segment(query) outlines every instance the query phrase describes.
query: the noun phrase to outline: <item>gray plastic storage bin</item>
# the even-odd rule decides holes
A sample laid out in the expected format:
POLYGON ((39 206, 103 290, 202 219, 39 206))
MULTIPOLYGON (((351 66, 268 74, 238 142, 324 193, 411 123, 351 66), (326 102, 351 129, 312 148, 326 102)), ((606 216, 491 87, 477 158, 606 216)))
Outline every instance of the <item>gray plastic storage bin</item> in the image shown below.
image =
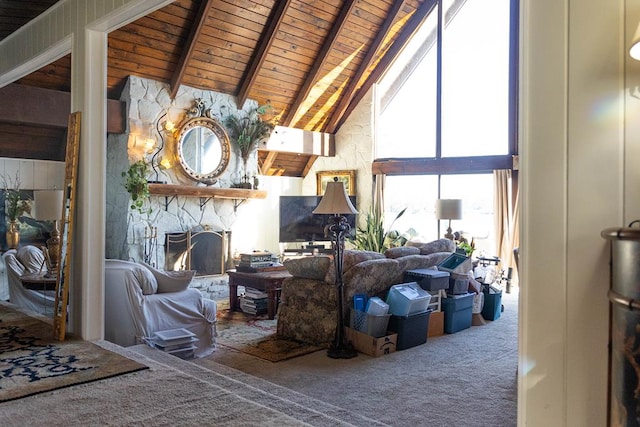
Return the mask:
POLYGON ((398 316, 392 315, 389 324, 389 330, 398 333, 396 350, 402 350, 426 343, 427 341, 429 319, 430 317, 431 311, 430 309, 425 311, 407 316, 398 316))
POLYGON ((440 271, 433 269, 416 269, 412 270, 409 270, 404 273, 404 278, 405 282, 416 282, 423 289, 429 291, 434 291, 446 289, 449 287, 449 281, 450 273, 445 271, 440 271))

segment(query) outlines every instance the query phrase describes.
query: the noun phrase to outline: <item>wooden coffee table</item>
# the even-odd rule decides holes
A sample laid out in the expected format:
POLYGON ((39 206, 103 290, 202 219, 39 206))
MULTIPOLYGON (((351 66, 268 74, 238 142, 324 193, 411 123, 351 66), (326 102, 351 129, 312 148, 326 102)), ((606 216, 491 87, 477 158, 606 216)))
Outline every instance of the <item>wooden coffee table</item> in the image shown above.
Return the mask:
POLYGON ((244 272, 239 272, 235 270, 228 270, 229 280, 229 299, 230 311, 237 311, 239 305, 237 291, 237 286, 247 286, 267 293, 267 313, 269 319, 274 319, 277 309, 278 301, 281 289, 281 285, 284 280, 293 276, 286 270, 279 270, 273 271, 252 273, 244 272))

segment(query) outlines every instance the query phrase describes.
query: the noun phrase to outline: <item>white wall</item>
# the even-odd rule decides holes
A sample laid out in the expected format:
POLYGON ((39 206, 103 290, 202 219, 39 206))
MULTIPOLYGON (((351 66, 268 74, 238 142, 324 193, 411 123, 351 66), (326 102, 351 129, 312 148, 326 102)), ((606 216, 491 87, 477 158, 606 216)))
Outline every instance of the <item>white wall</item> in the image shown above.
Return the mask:
POLYGON ((611 0, 604 5, 601 1, 543 0, 524 0, 521 7, 521 117, 520 124, 521 148, 521 273, 519 399, 519 425, 606 426, 607 383, 608 302, 606 294, 609 285, 607 244, 599 235, 604 228, 623 225, 629 220, 622 210, 627 202, 622 190, 631 186, 638 195, 638 180, 631 177, 638 173, 624 166, 626 156, 630 164, 638 164, 638 137, 625 137, 624 79, 628 33, 624 20, 627 3, 637 9, 637 1, 611 0))
POLYGON ((16 175, 19 179, 21 189, 29 190, 52 189, 54 188, 61 189, 64 183, 64 162, 6 158, 0 158, 0 176, 5 177, 15 183, 16 175))

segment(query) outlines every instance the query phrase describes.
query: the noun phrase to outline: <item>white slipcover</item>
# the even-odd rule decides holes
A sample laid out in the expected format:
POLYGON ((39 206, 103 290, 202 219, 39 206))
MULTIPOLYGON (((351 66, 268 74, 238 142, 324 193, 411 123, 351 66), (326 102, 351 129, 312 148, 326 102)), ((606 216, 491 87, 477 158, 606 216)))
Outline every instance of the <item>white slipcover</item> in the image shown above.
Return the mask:
POLYGON ((37 313, 45 315, 52 316, 54 312, 53 308, 55 304, 55 291, 41 291, 25 289, 19 277, 29 273, 36 273, 40 271, 46 272, 46 266, 43 266, 44 259, 44 255, 41 249, 35 246, 28 245, 23 246, 18 249, 10 249, 3 254, 3 259, 5 264, 9 294, 9 302, 37 313))
POLYGON ((136 269, 146 268, 141 264, 125 260, 105 260, 105 339, 122 346, 132 346, 143 342, 154 335, 156 331, 184 328, 195 334, 198 339, 195 353, 196 357, 203 357, 212 353, 215 347, 216 302, 205 298, 197 289, 189 288, 178 292, 156 293, 144 296, 139 278, 141 275, 135 273, 136 269))

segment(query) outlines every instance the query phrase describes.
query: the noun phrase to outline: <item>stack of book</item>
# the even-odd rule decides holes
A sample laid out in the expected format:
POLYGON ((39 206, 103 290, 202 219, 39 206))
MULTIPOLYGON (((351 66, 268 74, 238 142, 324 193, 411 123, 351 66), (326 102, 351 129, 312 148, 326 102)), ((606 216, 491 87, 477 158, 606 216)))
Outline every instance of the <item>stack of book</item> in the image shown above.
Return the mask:
POLYGON ((195 357, 194 351, 196 347, 195 343, 199 341, 193 333, 183 328, 170 330, 158 331, 157 330, 151 340, 153 346, 163 351, 184 359, 191 359, 195 357))
POLYGON ((250 287, 245 287, 245 292, 240 301, 240 307, 243 312, 248 314, 257 315, 267 314, 267 293, 261 291, 250 287))
POLYGON ((254 252, 240 255, 240 261, 238 265, 238 271, 242 271, 257 270, 273 266, 278 263, 278 258, 271 253, 266 251, 264 252, 254 252))

